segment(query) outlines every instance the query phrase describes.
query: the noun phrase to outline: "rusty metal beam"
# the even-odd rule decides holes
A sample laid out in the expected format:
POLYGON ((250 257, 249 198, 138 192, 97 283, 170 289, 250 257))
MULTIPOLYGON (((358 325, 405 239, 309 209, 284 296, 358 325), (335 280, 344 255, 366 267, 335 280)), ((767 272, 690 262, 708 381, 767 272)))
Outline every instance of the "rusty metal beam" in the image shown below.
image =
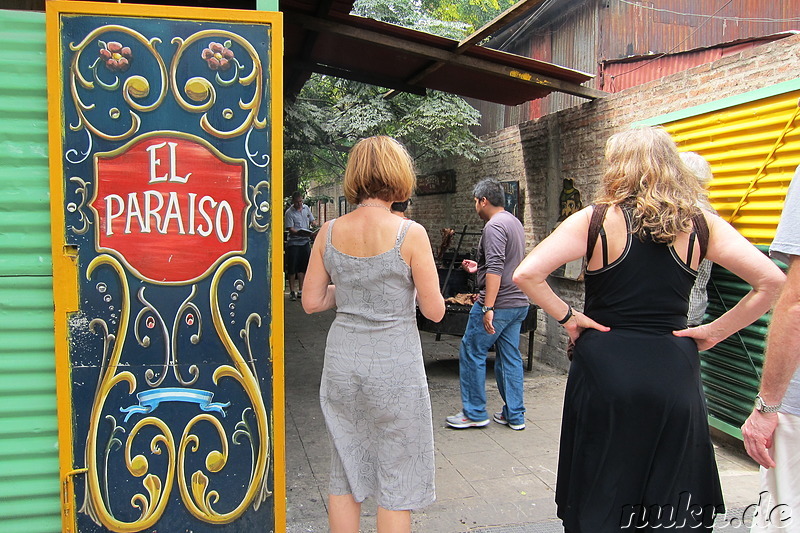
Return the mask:
POLYGON ((460 41, 455 51, 464 50, 476 44, 495 33, 498 29, 503 27, 533 10, 541 6, 546 0, 522 0, 512 6, 479 29, 471 35, 460 41))
MULTIPOLYGON (((477 44, 500 28, 527 13, 533 9, 538 7, 547 0, 522 0, 509 8, 497 17, 458 43, 453 51, 457 54, 462 54, 467 50, 477 44)), ((420 82, 429 75, 435 72, 446 64, 442 62, 433 62, 417 72, 412 76, 406 80, 406 83, 413 84, 420 82)), ((394 90, 385 94, 384 98, 390 99, 396 95, 398 91, 394 90)))

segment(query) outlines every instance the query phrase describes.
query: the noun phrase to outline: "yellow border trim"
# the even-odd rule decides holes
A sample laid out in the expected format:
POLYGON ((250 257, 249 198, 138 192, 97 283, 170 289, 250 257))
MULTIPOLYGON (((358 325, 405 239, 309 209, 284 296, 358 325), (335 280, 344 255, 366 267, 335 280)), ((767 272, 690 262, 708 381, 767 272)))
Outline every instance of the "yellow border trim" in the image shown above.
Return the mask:
POLYGON ((272 437, 274 458, 275 506, 275 531, 286 531, 286 406, 284 368, 284 341, 283 332, 284 320, 283 297, 283 14, 278 12, 272 20, 272 52, 270 69, 272 74, 270 81, 270 110, 272 114, 271 134, 272 150, 272 330, 270 337, 270 353, 272 354, 273 402, 272 426, 274 431, 272 437))
POLYGON ((72 414, 70 399, 71 383, 71 374, 68 362, 69 357, 67 341, 68 335, 67 320, 69 313, 78 309, 78 274, 75 262, 66 252, 64 240, 64 191, 62 159, 57 155, 62 153, 62 130, 63 116, 61 106, 63 99, 61 67, 60 27, 58 13, 48 6, 46 17, 46 56, 52 59, 47 62, 48 115, 50 173, 51 225, 54 309, 55 354, 59 452, 59 463, 61 494, 62 531, 69 533, 76 530, 73 486, 71 480, 75 470, 72 463, 72 444, 73 440, 71 420, 72 414))
POLYGON ((61 71, 60 15, 64 14, 177 19, 268 24, 270 28, 271 70, 269 80, 271 131, 271 191, 272 213, 271 243, 272 250, 271 273, 272 321, 270 325, 270 350, 273 366, 272 441, 273 445, 274 507, 275 532, 286 530, 285 428, 283 262, 283 14, 274 12, 86 2, 61 0, 48 0, 46 6, 46 32, 47 70, 52 245, 53 267, 57 404, 59 431, 59 460, 62 514, 62 532, 76 532, 75 505, 72 477, 80 472, 72 463, 72 442, 71 375, 69 364, 67 321, 70 313, 78 309, 78 275, 75 260, 65 247, 63 206, 64 192, 62 154, 63 115, 61 106, 64 99, 61 71))
POLYGON ((270 140, 272 149, 271 160, 272 179, 271 183, 272 223, 271 233, 272 265, 272 319, 270 341, 270 350, 273 360, 273 426, 274 432, 272 436, 274 459, 275 532, 286 532, 286 483, 285 404, 284 327, 284 318, 283 211, 283 151, 283 104, 284 30, 282 13, 275 13, 272 18, 271 45, 270 109, 272 119, 270 140))

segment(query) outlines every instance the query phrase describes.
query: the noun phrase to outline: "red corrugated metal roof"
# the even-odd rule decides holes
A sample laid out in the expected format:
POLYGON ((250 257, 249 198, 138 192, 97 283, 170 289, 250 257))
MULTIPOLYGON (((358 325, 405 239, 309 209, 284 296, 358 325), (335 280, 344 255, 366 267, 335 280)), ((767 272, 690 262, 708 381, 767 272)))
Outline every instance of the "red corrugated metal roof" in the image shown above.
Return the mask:
POLYGON ((675 73, 728 56, 759 45, 795 35, 797 32, 782 32, 775 34, 758 37, 738 39, 713 46, 702 47, 692 50, 671 54, 656 54, 640 55, 623 58, 602 61, 600 65, 598 84, 602 90, 613 93, 657 79, 675 73))

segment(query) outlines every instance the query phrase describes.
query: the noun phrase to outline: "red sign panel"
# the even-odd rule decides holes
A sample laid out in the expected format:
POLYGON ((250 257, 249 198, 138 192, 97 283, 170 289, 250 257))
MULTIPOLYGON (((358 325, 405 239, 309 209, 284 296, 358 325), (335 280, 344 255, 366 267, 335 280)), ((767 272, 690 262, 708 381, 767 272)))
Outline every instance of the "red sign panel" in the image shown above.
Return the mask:
POLYGON ((244 254, 246 246, 246 212, 250 203, 246 196, 246 162, 224 156, 202 139, 189 135, 160 132, 142 135, 117 151, 95 154, 95 194, 89 205, 95 211, 98 224, 95 234, 97 249, 113 252, 142 279, 159 283, 188 283, 200 278, 220 260, 232 254, 244 254))

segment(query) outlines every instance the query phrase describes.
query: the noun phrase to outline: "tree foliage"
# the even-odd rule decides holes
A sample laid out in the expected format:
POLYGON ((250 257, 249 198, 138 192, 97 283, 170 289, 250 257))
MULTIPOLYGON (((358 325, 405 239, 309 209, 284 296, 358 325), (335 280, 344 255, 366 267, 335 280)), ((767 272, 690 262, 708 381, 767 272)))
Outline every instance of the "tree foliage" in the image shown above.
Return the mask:
MULTIPOLYGON (((340 179, 349 149, 359 138, 382 134, 401 139, 419 163, 454 156, 476 160, 485 154, 485 150, 469 128, 479 124, 480 114, 463 99, 454 95, 433 91, 424 96, 401 93, 390 99, 384 98, 386 89, 357 82, 316 74, 305 84, 296 100, 285 109, 285 167, 287 175, 297 177, 302 189, 311 182, 328 183, 340 179)), ((356 0, 354 14, 455 39, 461 39, 491 19, 514 1, 507 0, 356 0)))
POLYGON ((454 156, 477 160, 485 151, 469 128, 479 124, 479 113, 464 100, 454 95, 432 91, 425 97, 403 93, 391 99, 384 99, 382 88, 326 76, 313 76, 306 85, 295 103, 286 109, 285 154, 285 171, 298 177, 301 183, 312 181, 325 184, 338 179, 345 167, 347 152, 358 139, 374 135, 387 135, 400 139, 419 163, 454 156))
MULTIPOLYGON (((354 14, 413 29, 420 31, 454 39, 459 39, 469 33, 471 28, 468 22, 463 22, 456 18, 438 18, 436 11, 439 7, 433 5, 425 6, 422 0, 357 0, 353 8, 354 14)), ((431 4, 443 3, 435 0, 431 4)))
POLYGON ((457 1, 435 0, 420 0, 422 9, 433 17, 445 21, 458 21, 468 26, 468 33, 473 33, 481 27, 492 20, 498 15, 515 4, 519 0, 465 0, 457 1))

